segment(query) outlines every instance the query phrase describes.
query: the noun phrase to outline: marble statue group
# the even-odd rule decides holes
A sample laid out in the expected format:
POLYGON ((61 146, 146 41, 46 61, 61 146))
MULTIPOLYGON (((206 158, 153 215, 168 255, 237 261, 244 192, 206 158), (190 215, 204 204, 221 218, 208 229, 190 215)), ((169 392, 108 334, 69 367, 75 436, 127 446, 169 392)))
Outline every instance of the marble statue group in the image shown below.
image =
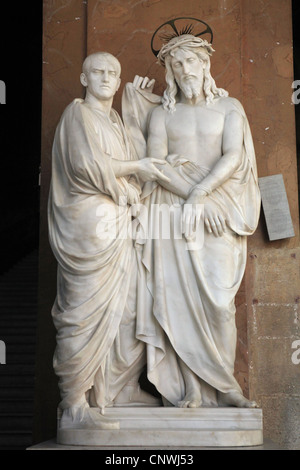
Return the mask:
POLYGON ((234 366, 236 345, 235 298, 244 274, 246 262, 247 237, 255 231, 258 222, 260 203, 255 156, 249 125, 242 105, 216 84, 210 72, 210 60, 213 50, 210 42, 190 34, 181 34, 165 42, 158 55, 159 62, 165 69, 166 87, 162 97, 153 93, 154 80, 138 76, 124 87, 122 99, 122 120, 112 106, 114 96, 120 85, 121 65, 115 57, 105 52, 91 54, 84 62, 80 80, 86 90, 85 99, 75 99, 65 110, 56 131, 53 147, 51 184, 48 211, 50 244, 58 263, 57 296, 51 313, 57 332, 57 345, 54 356, 54 370, 59 379, 61 426, 97 429, 118 429, 119 422, 105 416, 105 409, 111 407, 174 407, 191 408, 224 406, 253 407, 258 405, 245 397, 234 375, 234 366), (145 369, 148 381, 157 389, 155 396, 141 388, 139 378, 145 369))

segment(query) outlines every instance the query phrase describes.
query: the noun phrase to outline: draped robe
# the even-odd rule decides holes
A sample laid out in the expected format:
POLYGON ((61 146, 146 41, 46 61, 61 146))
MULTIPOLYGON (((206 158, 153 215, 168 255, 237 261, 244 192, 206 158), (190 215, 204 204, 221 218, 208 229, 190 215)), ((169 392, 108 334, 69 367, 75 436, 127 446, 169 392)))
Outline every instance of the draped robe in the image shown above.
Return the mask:
POLYGON ((52 156, 52 176, 48 207, 49 237, 53 252, 58 262, 57 296, 52 311, 53 320, 57 331, 57 344, 53 359, 54 369, 59 378, 59 386, 62 400, 59 406, 64 410, 79 400, 89 391, 91 403, 102 408, 113 400, 117 394, 134 374, 138 374, 144 363, 143 344, 135 339, 136 271, 136 258, 131 238, 127 233, 131 220, 127 199, 140 194, 140 187, 134 176, 115 178, 110 159, 128 160, 133 158, 134 153, 126 137, 121 119, 113 109, 109 115, 77 98, 65 110, 56 131, 52 156))
MULTIPOLYGON (((196 374, 200 382, 204 406, 217 406, 217 392, 242 391, 234 376, 234 366, 236 345, 235 298, 245 271, 247 248, 247 236, 254 232, 258 223, 260 208, 260 198, 254 149, 249 125, 243 108, 237 100, 231 99, 234 108, 243 116, 244 134, 241 164, 231 177, 208 196, 217 206, 227 220, 227 231, 220 238, 206 232, 199 246, 190 250, 184 237, 179 238, 181 213, 184 200, 156 183, 146 183, 142 197, 144 208, 140 215, 141 236, 136 245, 139 256, 139 273, 137 319, 137 336, 147 345, 147 364, 148 378, 171 404, 176 405, 184 399, 186 391, 179 358, 196 374), (157 212, 152 210, 155 205, 159 208, 165 206, 172 207, 177 216, 169 218, 170 238, 153 236, 158 230, 150 230, 158 223, 157 212)), ((146 157, 147 122, 152 109, 160 104, 160 97, 140 90, 135 90, 132 84, 127 84, 123 95, 122 112, 127 134, 131 137, 140 158, 146 157)), ((200 183, 210 170, 191 161, 187 155, 168 155, 167 160, 184 179, 192 185, 200 183)))

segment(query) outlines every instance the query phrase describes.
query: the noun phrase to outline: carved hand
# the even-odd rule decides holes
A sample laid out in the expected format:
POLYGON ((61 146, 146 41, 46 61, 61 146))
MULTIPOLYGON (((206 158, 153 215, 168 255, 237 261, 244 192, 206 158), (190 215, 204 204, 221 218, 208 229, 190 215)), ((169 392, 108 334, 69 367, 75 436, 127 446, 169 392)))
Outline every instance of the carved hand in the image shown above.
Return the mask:
POLYGON ((145 90, 150 92, 148 93, 152 93, 154 87, 155 81, 155 79, 150 80, 148 77, 141 77, 137 75, 136 75, 133 81, 133 85, 136 90, 140 89, 145 90))
POLYGON ((213 233, 216 237, 222 236, 226 230, 226 219, 216 205, 212 201, 207 198, 204 207, 204 222, 207 229, 209 233, 213 233))
POLYGON ((163 172, 158 169, 155 164, 162 166, 166 164, 164 160, 152 158, 145 158, 138 161, 137 164, 138 166, 137 171, 138 175, 142 181, 160 181, 170 182, 170 179, 163 174, 163 172))

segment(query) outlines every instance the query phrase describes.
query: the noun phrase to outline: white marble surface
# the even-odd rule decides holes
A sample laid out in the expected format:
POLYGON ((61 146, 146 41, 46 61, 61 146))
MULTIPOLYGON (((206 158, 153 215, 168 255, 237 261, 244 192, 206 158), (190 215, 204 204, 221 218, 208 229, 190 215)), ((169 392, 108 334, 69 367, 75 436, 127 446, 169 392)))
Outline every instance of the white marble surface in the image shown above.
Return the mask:
POLYGON ((160 104, 157 96, 149 92, 149 79, 138 76, 125 87, 122 103, 122 113, 125 127, 140 157, 158 158, 167 163, 162 170, 170 182, 145 183, 141 198, 143 209, 138 217, 141 229, 137 241, 140 267, 137 292, 137 337, 147 345, 147 376, 164 398, 177 407, 195 408, 216 405, 223 406, 254 407, 258 405, 246 399, 234 375, 236 344, 235 298, 244 274, 247 257, 247 237, 255 231, 259 218, 260 202, 255 155, 249 123, 241 103, 217 86, 210 72, 210 47, 201 39, 188 34, 183 34, 170 40, 162 49, 158 57, 166 69, 166 87, 160 104), (153 237, 152 227, 162 235, 153 237), (162 215, 160 224, 159 209, 162 215))
POLYGON ((248 410, 204 409, 215 405, 254 409, 258 405, 244 397, 234 374, 236 331, 234 299, 244 274, 246 259, 246 237, 255 231, 260 205, 255 158, 250 129, 242 105, 217 86, 210 74, 210 48, 193 35, 183 35, 168 43, 163 62, 174 76, 172 88, 169 83, 163 98, 155 97, 148 129, 147 158, 140 149, 136 131, 125 117, 132 116, 137 108, 148 121, 149 101, 153 101, 152 85, 148 78, 135 80, 123 102, 124 127, 118 114, 112 109, 113 99, 120 84, 121 66, 116 58, 106 53, 95 53, 85 59, 80 80, 86 91, 85 100, 75 99, 64 112, 55 135, 52 160, 52 178, 49 199, 49 234, 52 250, 58 261, 58 293, 51 313, 57 332, 57 345, 53 362, 59 381, 62 414, 58 428, 58 443, 77 445, 200 445, 257 445, 262 443, 261 416, 248 410), (159 227, 152 208, 164 206, 170 215, 177 208, 177 215, 167 220, 168 230, 157 238, 154 233, 133 240, 127 231, 134 216, 138 225, 159 227), (167 403, 183 409, 136 409, 143 404, 153 405, 154 400, 140 390, 138 380, 146 363, 148 379, 167 403), (117 406, 104 415, 105 407, 117 406), (202 208, 205 217, 200 224, 202 208), (127 410, 120 405, 136 407, 127 410))
POLYGON ((226 407, 227 408, 200 408, 196 409, 171 407, 161 407, 157 408, 133 408, 107 408, 104 415, 120 422, 120 429, 181 429, 208 429, 213 430, 217 428, 226 430, 231 429, 254 429, 261 428, 262 424, 262 413, 261 409, 253 409, 226 407))
POLYGON ((248 446, 257 446, 263 444, 262 420, 262 409, 241 409, 229 408, 200 408, 196 410, 189 409, 169 408, 114 408, 106 410, 106 417, 116 419, 120 422, 120 430, 101 430, 61 429, 58 425, 57 443, 63 445, 88 446, 141 446, 146 448, 153 446, 189 446, 193 447, 206 446, 218 447, 223 446, 231 447, 248 446))
POLYGON ((132 238, 128 236, 131 220, 130 206, 138 203, 141 190, 140 181, 166 178, 149 158, 137 160, 132 150, 120 117, 112 107, 114 96, 120 84, 121 66, 115 57, 107 53, 96 53, 88 56, 84 62, 80 79, 86 90, 85 100, 76 99, 66 108, 56 129, 52 154, 52 177, 49 195, 48 218, 50 244, 58 263, 58 285, 57 294, 52 310, 52 316, 57 333, 57 343, 53 361, 55 373, 58 377, 61 397, 60 407, 64 412, 63 418, 69 425, 89 422, 100 429, 107 428, 107 423, 88 409, 87 403, 102 408, 116 399, 120 402, 120 391, 125 400, 150 403, 154 400, 138 389, 138 380, 145 364, 144 344, 136 338, 135 301, 137 266, 132 238))
MULTIPOLYGON (((113 448, 110 446, 101 446, 99 449, 99 446, 72 446, 57 444, 56 439, 50 439, 52 440, 45 441, 27 448, 28 451, 59 450, 99 450, 104 451, 112 453, 116 450, 121 451, 123 450, 128 451, 128 447, 120 446, 116 446, 113 448)), ((189 450, 195 452, 203 450, 212 450, 210 446, 199 446, 195 447, 183 446, 164 446, 163 448, 160 446, 149 446, 145 447, 141 446, 131 446, 130 449, 132 451, 139 452, 157 450, 159 451, 164 450, 173 451, 171 450, 182 451, 189 450)), ((213 450, 248 450, 283 450, 279 445, 268 439, 264 439, 264 444, 256 446, 224 447, 223 446, 215 447, 213 450)))

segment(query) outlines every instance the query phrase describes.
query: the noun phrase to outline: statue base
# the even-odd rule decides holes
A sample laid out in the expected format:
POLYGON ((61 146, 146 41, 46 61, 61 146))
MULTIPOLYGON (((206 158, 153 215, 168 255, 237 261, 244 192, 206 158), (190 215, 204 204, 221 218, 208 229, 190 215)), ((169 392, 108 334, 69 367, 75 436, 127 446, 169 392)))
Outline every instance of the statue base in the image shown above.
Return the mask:
POLYGON ((83 429, 64 429, 60 427, 60 420, 58 420, 57 443, 62 445, 81 446, 108 447, 112 448, 132 446, 145 448, 158 446, 162 448, 166 446, 187 447, 233 447, 258 446, 263 444, 262 409, 256 409, 225 407, 227 408, 208 408, 188 409, 168 407, 144 408, 106 408, 105 416, 114 420, 118 420, 120 424, 120 429, 107 430, 83 429))

